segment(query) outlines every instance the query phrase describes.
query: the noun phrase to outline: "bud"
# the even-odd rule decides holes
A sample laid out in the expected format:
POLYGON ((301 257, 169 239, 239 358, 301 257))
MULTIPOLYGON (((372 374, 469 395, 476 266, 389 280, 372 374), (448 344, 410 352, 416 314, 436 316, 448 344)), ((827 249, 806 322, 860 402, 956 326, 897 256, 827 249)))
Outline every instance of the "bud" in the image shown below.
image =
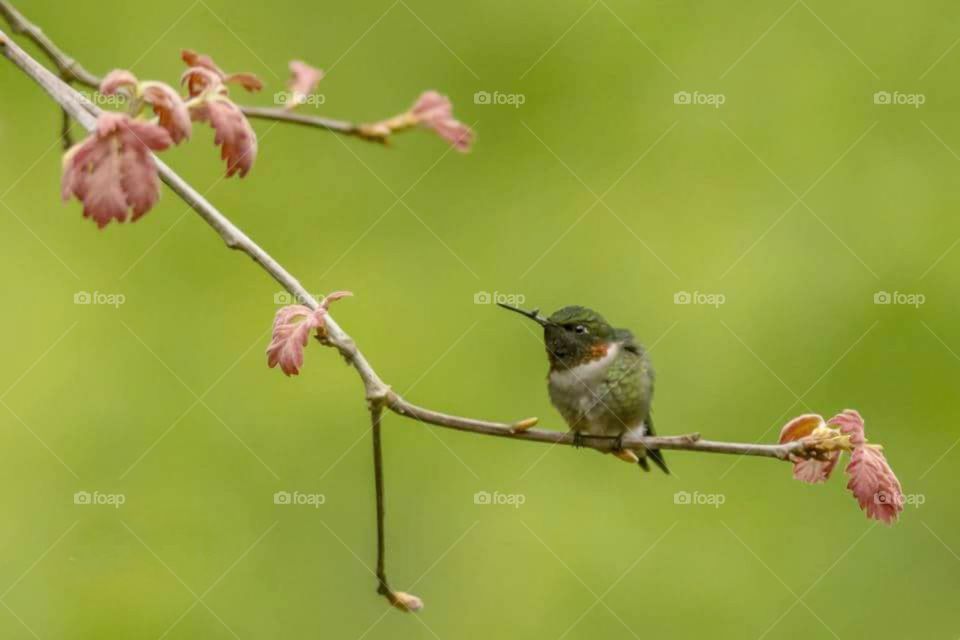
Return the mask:
POLYGON ((418 612, 423 608, 424 604, 420 598, 412 594, 400 591, 389 593, 388 598, 393 606, 405 612, 418 612))

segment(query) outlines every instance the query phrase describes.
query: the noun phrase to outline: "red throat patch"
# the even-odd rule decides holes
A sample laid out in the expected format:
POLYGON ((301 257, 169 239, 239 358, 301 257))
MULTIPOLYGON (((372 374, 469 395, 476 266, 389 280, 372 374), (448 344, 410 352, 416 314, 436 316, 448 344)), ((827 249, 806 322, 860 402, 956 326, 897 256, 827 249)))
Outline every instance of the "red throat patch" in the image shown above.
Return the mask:
POLYGON ((610 343, 599 343, 591 347, 587 361, 588 362, 600 359, 606 356, 611 345, 610 343))

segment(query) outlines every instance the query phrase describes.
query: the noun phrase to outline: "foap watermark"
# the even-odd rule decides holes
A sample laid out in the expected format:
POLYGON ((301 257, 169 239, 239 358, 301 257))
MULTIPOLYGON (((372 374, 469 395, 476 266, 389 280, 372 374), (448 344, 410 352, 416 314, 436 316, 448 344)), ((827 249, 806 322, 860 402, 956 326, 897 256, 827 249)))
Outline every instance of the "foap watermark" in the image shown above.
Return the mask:
MULTIPOLYGON (((273 294, 274 304, 279 305, 306 304, 304 300, 298 295, 294 295, 286 291, 278 291, 273 294)), ((325 294, 315 293, 311 295, 317 300, 322 300, 325 294)))
POLYGON ((279 106, 296 106, 303 105, 317 107, 324 105, 326 101, 325 94, 318 94, 300 95, 296 96, 290 92, 281 91, 273 94, 273 103, 279 106))
POLYGON ((908 293, 896 291, 892 292, 882 291, 874 292, 873 301, 875 305, 896 305, 911 306, 918 308, 925 303, 926 299, 924 294, 918 293, 908 293))
POLYGON ((130 101, 129 97, 123 93, 119 92, 114 94, 105 94, 98 91, 94 91, 86 97, 94 104, 101 107, 111 107, 116 108, 121 107, 125 107, 130 101))
POLYGON ((100 305, 111 306, 117 308, 125 303, 126 299, 124 294, 116 293, 108 293, 96 291, 91 292, 85 291, 79 291, 74 294, 73 299, 74 304, 81 305, 100 305))
POLYGON ((503 93, 499 91, 490 92, 486 91, 477 91, 474 95, 474 103, 478 105, 501 105, 512 106, 517 109, 526 102, 525 94, 517 93, 503 93))
POLYGON ((525 295, 517 293, 510 293, 479 291, 473 295, 474 304, 490 304, 501 303, 516 306, 520 306, 524 304, 525 300, 525 295))
POLYGON ((498 491, 491 492, 483 491, 478 491, 473 496, 473 502, 477 505, 508 505, 518 509, 526 502, 526 498, 524 494, 516 494, 502 493, 498 491))
POLYGON ((680 91, 673 94, 673 104, 683 105, 711 106, 718 109, 726 102, 726 98, 724 94, 720 93, 706 93, 698 91, 689 92, 687 91, 680 91))
POLYGON ((115 494, 102 493, 98 491, 91 492, 85 491, 79 491, 73 494, 73 502, 77 505, 110 506, 119 509, 126 501, 126 495, 121 493, 115 494))
POLYGON ((273 503, 277 505, 310 506, 314 508, 318 508, 327 502, 324 494, 320 493, 305 493, 298 491, 289 492, 287 491, 278 491, 273 494, 273 503))
POLYGON ((925 504, 926 500, 925 494, 892 494, 882 491, 874 494, 874 502, 879 505, 888 504, 893 504, 898 505, 902 508, 906 506, 911 506, 918 508, 925 504))
POLYGON ((712 506, 717 509, 724 504, 726 500, 725 495, 720 493, 712 494, 708 493, 680 491, 674 494, 673 498, 674 504, 681 505, 701 505, 712 506))
POLYGON ((716 308, 726 303, 726 298, 724 294, 718 293, 708 293, 697 291, 692 292, 684 291, 679 291, 674 294, 674 304, 679 305, 701 305, 712 306, 716 308))
POLYGON ((897 91, 890 92, 888 91, 878 91, 873 94, 873 102, 877 105, 888 105, 911 106, 917 109, 926 102, 926 96, 922 93, 904 93, 897 91))

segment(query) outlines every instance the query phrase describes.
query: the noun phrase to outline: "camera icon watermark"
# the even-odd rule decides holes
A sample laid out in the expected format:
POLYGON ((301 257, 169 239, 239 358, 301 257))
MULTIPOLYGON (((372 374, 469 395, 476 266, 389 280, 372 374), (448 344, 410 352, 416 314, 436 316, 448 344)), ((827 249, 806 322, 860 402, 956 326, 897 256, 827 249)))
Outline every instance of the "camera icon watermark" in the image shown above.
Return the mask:
POLYGON ((898 506, 902 508, 906 506, 911 506, 918 508, 925 504, 926 500, 925 494, 892 494, 882 491, 874 494, 874 503, 880 505, 889 504, 898 506))
POLYGON ((310 506, 314 508, 318 508, 326 503, 326 496, 321 493, 304 493, 297 491, 290 492, 286 491, 278 491, 273 494, 273 504, 278 505, 305 506, 310 506))
POLYGON ((715 494, 703 493, 696 491, 692 492, 682 491, 674 493, 673 500, 674 504, 686 506, 697 506, 701 505, 712 506, 717 509, 726 502, 726 498, 724 494, 717 493, 715 494))
POLYGON ((473 300, 475 304, 481 304, 485 305, 499 303, 515 306, 520 306, 524 304, 526 298, 524 294, 514 293, 504 293, 496 291, 492 292, 484 291, 479 291, 474 293, 473 300))
POLYGON ((718 293, 708 293, 696 291, 692 292, 684 291, 679 291, 674 294, 673 299, 675 305, 701 305, 712 306, 716 308, 726 303, 726 298, 724 294, 718 293))
POLYGON ((73 494, 73 502, 75 505, 94 506, 111 506, 118 509, 125 504, 126 500, 125 494, 112 494, 102 493, 98 491, 91 492, 85 491, 79 491, 73 494))
POLYGON ((126 299, 124 294, 116 293, 107 293, 96 291, 91 292, 85 291, 74 292, 73 301, 75 305, 96 305, 111 306, 117 308, 125 303, 126 299))
POLYGON ((526 502, 526 496, 523 494, 514 494, 502 493, 498 491, 491 492, 483 491, 478 491, 473 496, 473 501, 475 505, 503 505, 512 506, 518 509, 526 502))
POLYGON ((679 105, 710 106, 718 109, 726 102, 726 98, 725 94, 719 93, 705 93, 698 91, 689 92, 687 91, 680 91, 673 94, 673 103, 679 105))
POLYGON ((907 293, 896 291, 892 292, 882 291, 874 292, 873 299, 874 305, 892 305, 911 306, 918 308, 925 303, 926 299, 924 294, 918 293, 907 293))
POLYGON ((474 95, 474 103, 478 105, 501 105, 512 106, 517 109, 526 102, 525 94, 517 93, 504 93, 497 91, 492 92, 484 91, 477 91, 474 95))
POLYGON ((926 96, 922 93, 904 93, 897 91, 892 92, 886 91, 878 91, 873 94, 873 103, 877 105, 892 105, 911 106, 918 109, 926 102, 926 96))

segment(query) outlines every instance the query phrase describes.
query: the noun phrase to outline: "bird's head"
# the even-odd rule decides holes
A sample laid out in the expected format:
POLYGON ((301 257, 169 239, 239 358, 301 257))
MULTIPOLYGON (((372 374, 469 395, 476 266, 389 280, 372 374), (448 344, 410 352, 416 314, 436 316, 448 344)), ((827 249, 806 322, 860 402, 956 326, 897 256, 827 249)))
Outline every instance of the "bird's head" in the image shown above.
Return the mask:
POLYGON ((543 327, 545 347, 552 369, 568 369, 603 357, 615 339, 616 331, 597 311, 581 306, 565 306, 548 317, 541 316, 538 310, 527 311, 501 303, 500 306, 530 318, 543 327))

